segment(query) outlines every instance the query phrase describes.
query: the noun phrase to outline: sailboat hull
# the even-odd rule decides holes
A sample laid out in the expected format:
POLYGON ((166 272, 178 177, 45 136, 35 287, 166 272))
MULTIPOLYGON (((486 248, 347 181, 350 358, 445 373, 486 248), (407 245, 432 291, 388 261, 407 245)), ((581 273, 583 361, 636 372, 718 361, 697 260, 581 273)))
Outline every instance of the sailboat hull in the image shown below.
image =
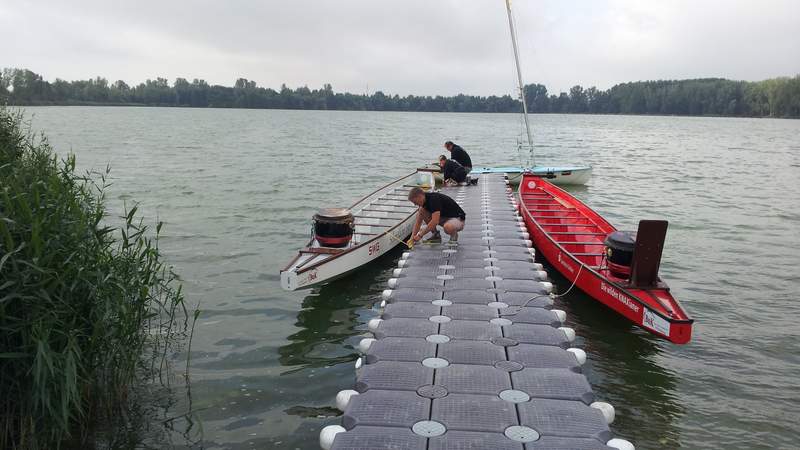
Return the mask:
MULTIPOLYGON (((534 168, 529 171, 531 174, 545 178, 551 183, 557 185, 583 185, 587 183, 591 177, 592 169, 590 166, 572 166, 550 167, 539 166, 534 168)), ((494 168, 481 168, 473 169, 472 173, 505 173, 510 184, 514 186, 518 186, 526 170, 519 167, 498 167, 494 168)))
MULTIPOLYGON (((587 183, 591 177, 592 171, 592 167, 588 166, 562 166, 546 167, 542 166, 536 167, 530 170, 512 166, 506 167, 485 167, 473 168, 470 174, 472 175, 494 173, 505 173, 511 186, 518 186, 524 173, 528 172, 534 175, 542 177, 546 179, 553 184, 561 186, 568 185, 583 185, 587 183)), ((438 166, 434 164, 429 166, 419 168, 418 171, 423 171, 432 172, 435 178, 437 183, 442 184, 442 175, 438 166)))

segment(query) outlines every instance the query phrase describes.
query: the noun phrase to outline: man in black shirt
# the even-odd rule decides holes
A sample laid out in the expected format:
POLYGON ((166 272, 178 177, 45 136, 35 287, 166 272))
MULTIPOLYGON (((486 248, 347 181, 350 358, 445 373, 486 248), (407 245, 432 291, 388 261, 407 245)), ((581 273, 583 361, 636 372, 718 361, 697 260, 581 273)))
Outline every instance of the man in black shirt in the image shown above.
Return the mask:
POLYGON ((431 230, 434 235, 428 240, 433 241, 442 239, 436 227, 441 225, 445 233, 449 235, 451 242, 456 242, 458 238, 458 232, 463 230, 465 222, 465 212, 453 199, 446 195, 439 193, 425 193, 421 188, 415 187, 409 192, 408 199, 419 207, 416 222, 412 231, 412 240, 418 241, 431 230))
POLYGON ((464 167, 467 173, 471 172, 472 166, 472 162, 470 157, 464 149, 460 145, 455 144, 451 141, 447 141, 444 145, 447 150, 451 152, 451 159, 455 160, 464 167))
POLYGON ((443 175, 444 184, 453 184, 462 183, 466 181, 467 172, 463 166, 453 159, 447 159, 445 155, 440 155, 439 162, 443 175))

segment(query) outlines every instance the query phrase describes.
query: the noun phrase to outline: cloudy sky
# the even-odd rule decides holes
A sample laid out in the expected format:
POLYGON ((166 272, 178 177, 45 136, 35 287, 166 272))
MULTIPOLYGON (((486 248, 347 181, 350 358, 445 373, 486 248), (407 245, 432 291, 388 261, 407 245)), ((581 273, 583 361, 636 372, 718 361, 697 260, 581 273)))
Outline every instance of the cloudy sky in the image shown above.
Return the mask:
MULTIPOLYGON (((84 79, 98 75, 135 84, 149 78, 201 78, 213 84, 231 85, 240 76, 269 87, 332 84, 336 91, 364 92, 380 90, 393 94, 503 94, 513 92, 515 79, 507 19, 503 0, 227 0, 147 0, 129 1, 87 0, 0 0, 0 67, 26 67, 49 79, 84 79)), ((800 73, 800 0, 592 0, 514 0, 525 82, 545 83, 550 91, 566 90, 576 84, 606 88, 620 82, 650 79, 713 77, 754 80, 800 73)))

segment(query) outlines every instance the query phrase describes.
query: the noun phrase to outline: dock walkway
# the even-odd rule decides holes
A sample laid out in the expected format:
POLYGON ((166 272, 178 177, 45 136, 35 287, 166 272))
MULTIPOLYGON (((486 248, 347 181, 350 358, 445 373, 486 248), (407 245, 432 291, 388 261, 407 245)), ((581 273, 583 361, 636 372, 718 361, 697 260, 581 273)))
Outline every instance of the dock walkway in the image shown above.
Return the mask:
POLYGON ((358 347, 364 354, 356 364, 357 378, 355 389, 339 392, 336 405, 344 412, 341 425, 327 426, 320 435, 321 447, 336 450, 377 449, 442 450, 471 449, 520 450, 547 449, 605 450, 634 448, 629 442, 613 438, 608 426, 614 418, 613 406, 597 401, 580 367, 587 357, 582 350, 570 347, 576 333, 563 325, 565 312, 552 309, 551 286, 541 266, 533 261, 533 250, 502 175, 483 175, 478 186, 446 188, 441 191, 458 200, 468 217, 457 244, 419 245, 404 254, 383 296, 385 308, 381 319, 374 319, 368 324, 375 337, 362 340, 358 347))

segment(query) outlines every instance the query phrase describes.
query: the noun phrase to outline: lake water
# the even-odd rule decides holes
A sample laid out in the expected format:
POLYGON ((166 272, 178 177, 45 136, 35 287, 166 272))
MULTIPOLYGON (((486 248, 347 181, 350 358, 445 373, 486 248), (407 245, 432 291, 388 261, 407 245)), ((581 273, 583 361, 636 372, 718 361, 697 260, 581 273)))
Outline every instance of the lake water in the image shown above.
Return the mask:
MULTIPOLYGON (((34 128, 44 130, 60 153, 74 152, 82 168, 112 168, 109 208, 118 213, 125 203, 139 202, 143 213, 166 222, 161 248, 182 277, 188 302, 202 308, 192 344, 191 406, 202 427, 182 419, 169 422, 175 431, 165 434, 152 424, 137 434, 146 446, 161 447, 316 449, 319 429, 340 420, 332 409, 335 393, 353 386, 357 342, 365 334, 366 322, 379 313, 373 308, 400 253, 395 251, 356 275, 313 291, 283 292, 279 285, 279 270, 309 237, 311 216, 319 206, 345 206, 362 195, 443 152, 442 144, 447 138, 463 145, 477 165, 516 163, 519 119, 516 115, 141 108, 51 107, 28 109, 34 128)), ((576 291, 558 302, 590 358, 585 371, 598 397, 616 406, 615 433, 634 442, 638 449, 683 448, 787 449, 800 447, 800 297, 800 121, 755 119, 534 115, 538 162, 591 164, 595 171, 590 184, 570 190, 620 228, 631 229, 642 218, 663 218, 670 221, 661 274, 696 321, 692 343, 681 347, 652 338, 576 291)), ((177 384, 168 400, 158 399, 169 408, 156 414, 163 418, 179 416, 190 407, 184 386, 177 384)), ((568 286, 550 270, 562 292, 568 286)))

